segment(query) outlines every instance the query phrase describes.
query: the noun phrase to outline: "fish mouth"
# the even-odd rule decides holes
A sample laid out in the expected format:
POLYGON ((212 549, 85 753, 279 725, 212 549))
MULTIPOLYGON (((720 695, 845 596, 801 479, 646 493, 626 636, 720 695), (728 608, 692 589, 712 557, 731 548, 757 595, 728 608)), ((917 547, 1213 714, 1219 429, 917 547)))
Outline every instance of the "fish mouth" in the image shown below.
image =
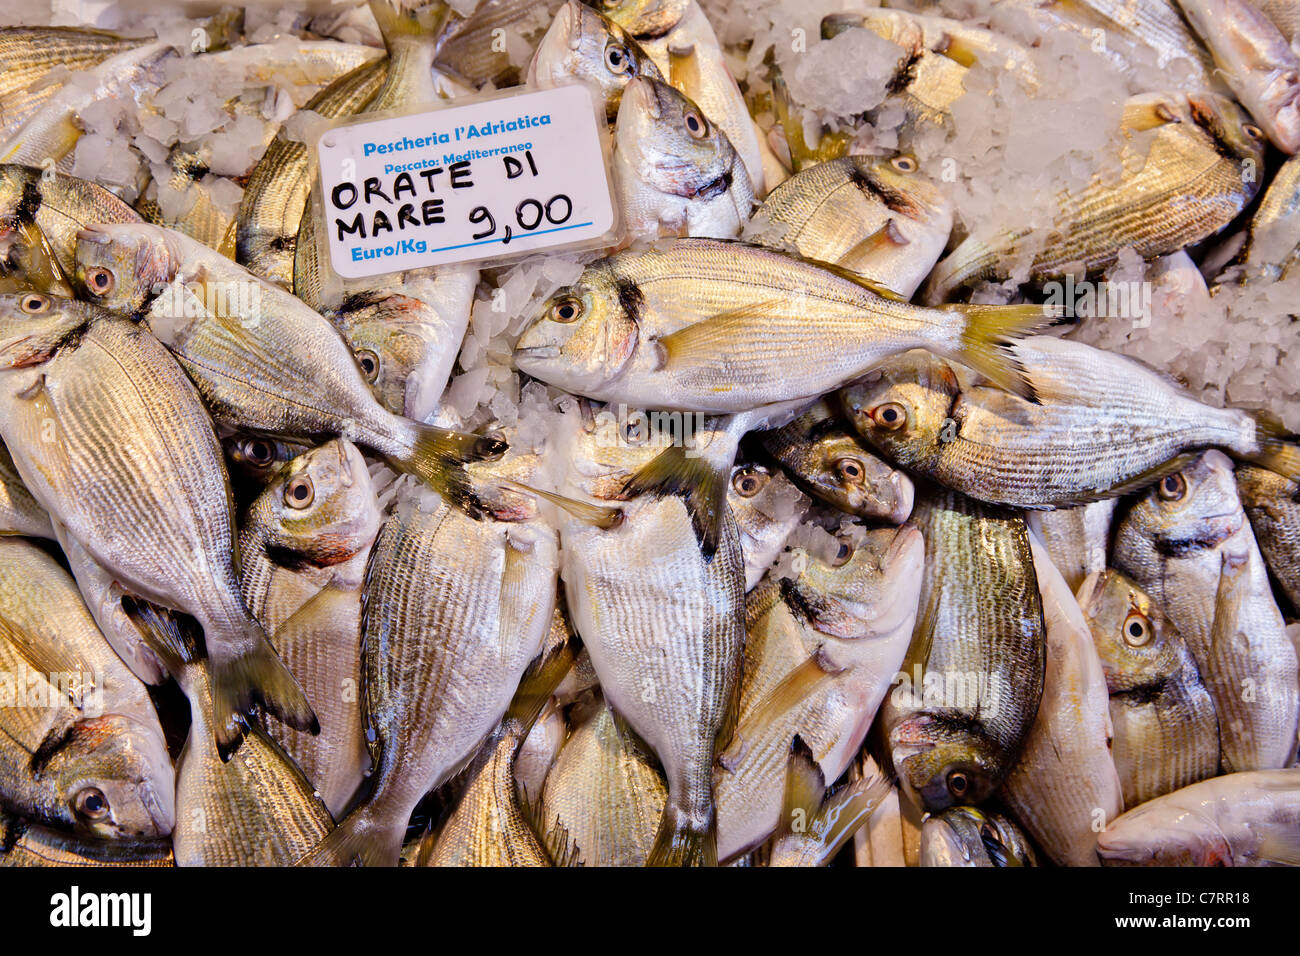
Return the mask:
POLYGON ((559 357, 560 353, 559 347, 554 345, 540 345, 536 346, 520 346, 516 348, 514 353, 517 359, 551 359, 559 357))

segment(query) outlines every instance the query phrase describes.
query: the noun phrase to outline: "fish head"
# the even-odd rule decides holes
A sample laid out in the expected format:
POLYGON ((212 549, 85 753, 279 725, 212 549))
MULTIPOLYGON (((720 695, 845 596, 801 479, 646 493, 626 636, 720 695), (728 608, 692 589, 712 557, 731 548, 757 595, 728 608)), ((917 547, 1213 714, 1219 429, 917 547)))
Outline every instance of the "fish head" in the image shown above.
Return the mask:
POLYGON ((1154 676, 1168 672, 1173 660, 1174 645, 1179 639, 1175 627, 1138 585, 1121 572, 1108 569, 1090 574, 1080 587, 1078 602, 1090 629, 1110 692, 1114 693, 1149 684, 1154 676))
POLYGON ((175 821, 175 770, 159 733, 124 715, 110 714, 80 721, 38 773, 54 781, 66 811, 64 819, 84 834, 99 838, 159 838, 169 836, 175 821))
POLYGON ((164 230, 147 223, 89 225, 78 231, 76 241, 74 284, 90 301, 113 311, 134 315, 142 314, 149 303, 175 278, 177 261, 164 230))
POLYGON ((774 562, 806 511, 810 500, 783 473, 755 464, 738 464, 733 467, 727 494, 727 500, 742 539, 742 555, 745 559, 747 588, 754 586, 770 565, 774 562))
POLYGON ((664 36, 678 25, 685 17, 693 0, 596 0, 593 4, 609 18, 637 37, 655 38, 664 36))
POLYGON ((859 435, 892 460, 903 466, 921 466, 936 456, 949 431, 955 431, 953 409, 960 392, 958 380, 948 364, 927 352, 913 351, 893 359, 869 373, 857 383, 842 390, 840 394, 845 412, 859 435))
POLYGON ((265 483, 286 462, 303 451, 304 447, 257 436, 242 435, 223 440, 223 446, 228 466, 232 470, 256 482, 265 483))
POLYGON ((66 343, 92 322, 101 313, 92 306, 74 300, 32 291, 0 294, 0 369, 28 368, 46 362, 66 343))
POLYGON ((1103 864, 1139 866, 1232 866, 1232 855, 1229 843, 1217 825, 1203 815, 1179 806, 1170 807, 1159 800, 1135 808, 1114 821, 1097 836, 1097 852, 1103 864))
POLYGON ((953 215, 952 203, 946 194, 920 172, 919 163, 915 157, 906 153, 900 153, 886 158, 850 157, 855 169, 854 179, 859 188, 885 205, 890 212, 902 221, 904 235, 912 239, 907 223, 916 223, 946 241, 951 230, 953 215))
POLYGON ((608 267, 599 263, 587 268, 577 283, 559 291, 544 304, 538 317, 524 332, 515 347, 515 364, 523 372, 577 394, 599 396, 599 391, 622 372, 632 357, 639 340, 636 316, 640 293, 635 286, 619 281, 608 267))
POLYGON ((348 560, 373 543, 383 518, 365 458, 351 442, 337 438, 288 460, 250 507, 247 525, 255 528, 271 559, 290 567, 306 564, 325 568, 348 560))
POLYGON ((638 176, 661 193, 691 199, 710 199, 727 192, 735 181, 739 159, 725 133, 710 121, 696 104, 662 80, 646 77, 634 77, 622 94, 615 133, 617 148, 638 176))
POLYGON ((1026 838, 1017 826, 1002 814, 970 806, 954 806, 926 818, 921 831, 921 866, 976 866, 1015 867, 1036 865, 1035 855, 1026 838))
POLYGON ((648 76, 662 80, 662 74, 642 48, 622 28, 594 9, 576 0, 569 0, 557 12, 549 28, 539 44, 528 71, 529 84, 543 88, 550 88, 577 79, 590 85, 599 91, 605 105, 607 119, 612 122, 617 116, 624 87, 633 77, 648 76))
POLYGON ((804 615, 815 628, 825 634, 842 639, 874 638, 892 636, 910 637, 915 620, 924 563, 924 543, 920 531, 910 523, 898 528, 855 529, 860 534, 840 534, 833 554, 808 554, 797 577, 782 579, 782 590, 787 603, 804 615))
POLYGON ((914 487, 907 475, 868 452, 850 435, 837 432, 828 434, 812 443, 808 450, 807 470, 800 475, 815 488, 819 496, 849 514, 900 524, 910 516, 914 500, 914 487))
POLYGON ((327 315, 335 326, 343 330, 363 375, 382 405, 390 412, 422 422, 437 406, 442 393, 422 379, 418 371, 435 363, 439 344, 423 320, 428 307, 424 302, 399 294, 377 296, 360 296, 345 302, 338 311, 327 315))
POLYGON ((1124 522, 1148 540, 1159 554, 1171 558, 1182 557, 1215 547, 1237 532, 1246 520, 1238 494, 1231 460, 1217 449, 1204 452, 1182 470, 1164 476, 1132 506, 1124 522))
POLYGON ((932 812, 956 805, 980 804, 995 792, 1004 774, 1004 762, 996 746, 974 726, 967 715, 939 711, 917 713, 899 722, 888 733, 894 767, 901 787, 918 806, 932 812))
MULTIPOLYGON (((1262 168, 1269 138, 1241 107, 1229 98, 1213 93, 1200 92, 1187 95, 1187 114, 1194 126, 1204 134, 1217 149, 1228 152, 1243 162, 1252 161, 1256 169, 1262 168)), ((1300 115, 1293 106, 1282 114, 1282 119, 1292 125, 1293 142, 1300 143, 1300 115)), ((1294 88, 1291 93, 1293 99, 1296 94, 1294 88)))

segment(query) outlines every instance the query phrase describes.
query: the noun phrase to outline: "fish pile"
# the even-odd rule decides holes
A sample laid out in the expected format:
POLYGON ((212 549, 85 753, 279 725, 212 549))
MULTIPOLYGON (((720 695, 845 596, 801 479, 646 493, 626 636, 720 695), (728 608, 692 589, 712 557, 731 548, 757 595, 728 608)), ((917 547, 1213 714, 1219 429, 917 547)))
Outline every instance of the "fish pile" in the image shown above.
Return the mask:
POLYGON ((713 0, 373 0, 323 14, 285 5, 226 10, 204 20, 110 8, 103 22, 0 25, 0 865, 775 866, 1300 865, 1300 500, 1300 321, 1300 39, 1292 0, 942 0, 937 5, 713 0), (585 83, 602 109, 621 227, 616 246, 342 279, 321 252, 311 142, 326 125, 371 113, 416 114, 480 92, 585 83))

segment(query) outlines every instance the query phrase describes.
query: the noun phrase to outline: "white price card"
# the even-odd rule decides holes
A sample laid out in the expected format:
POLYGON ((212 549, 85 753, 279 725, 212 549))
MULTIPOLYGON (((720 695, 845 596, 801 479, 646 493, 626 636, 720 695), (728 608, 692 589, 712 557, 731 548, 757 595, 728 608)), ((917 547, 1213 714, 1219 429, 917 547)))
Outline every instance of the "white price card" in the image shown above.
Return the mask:
POLYGON ((616 212, 609 182, 604 133, 592 94, 585 85, 492 96, 464 105, 340 125, 325 131, 317 141, 323 227, 334 272, 345 278, 359 278, 437 265, 500 258, 560 247, 607 244, 616 229, 616 212))

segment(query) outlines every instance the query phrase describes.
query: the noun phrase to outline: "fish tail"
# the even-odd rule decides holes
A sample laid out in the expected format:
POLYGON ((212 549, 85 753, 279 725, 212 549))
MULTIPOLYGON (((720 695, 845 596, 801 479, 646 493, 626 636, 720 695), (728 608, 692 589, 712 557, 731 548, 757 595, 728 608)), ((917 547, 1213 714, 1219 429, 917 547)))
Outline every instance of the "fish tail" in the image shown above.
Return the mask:
POLYGON ((1295 435, 1290 433, 1279 421, 1266 412, 1255 412, 1253 416, 1255 428, 1255 443, 1258 450, 1252 453, 1238 456, 1245 460, 1274 472, 1294 482, 1300 482, 1300 446, 1295 435))
POLYGON ((406 817, 398 817, 396 824, 388 822, 380 813, 375 803, 370 802, 356 808, 296 865, 314 867, 347 867, 357 863, 366 867, 394 867, 398 865, 402 841, 406 828, 406 817))
POLYGON ((375 19, 387 48, 391 51, 395 38, 432 35, 440 31, 450 14, 447 4, 440 2, 416 4, 404 4, 398 0, 370 0, 369 7, 375 19))
POLYGON ((683 498, 704 557, 710 561, 718 548, 724 515, 731 462, 697 456, 688 456, 684 447, 673 444, 634 474, 622 487, 622 497, 629 499, 645 494, 661 497, 677 495, 683 498))
POLYGON ((712 818, 708 825, 702 828, 685 813, 670 802, 665 808, 654 842, 647 857, 645 865, 649 867, 702 867, 717 866, 716 828, 712 818))
POLYGON ((500 457, 508 446, 499 437, 470 434, 433 426, 415 424, 416 435, 404 453, 387 456, 391 464, 400 471, 416 476, 453 503, 465 507, 473 513, 481 509, 481 504, 471 487, 469 477, 464 468, 466 464, 500 457))
POLYGON ((234 657, 214 654, 209 647, 209 662, 212 687, 214 728, 218 750, 224 760, 228 760, 242 738, 246 715, 258 704, 289 726, 316 735, 320 730, 318 719, 297 681, 276 654, 260 625, 249 619, 242 653, 234 657))
POLYGON ((1037 404, 1038 398, 1025 370, 1012 347, 1018 339, 1054 323, 1062 315, 1058 307, 1039 305, 1016 305, 1012 306, 963 304, 947 310, 961 312, 967 321, 957 350, 944 355, 980 373, 996 386, 1037 404))
POLYGON ((816 840, 818 861, 824 866, 870 817, 892 790, 892 782, 883 775, 873 774, 851 782, 827 796, 824 775, 811 750, 799 735, 794 735, 791 747, 778 836, 796 833, 816 840))

